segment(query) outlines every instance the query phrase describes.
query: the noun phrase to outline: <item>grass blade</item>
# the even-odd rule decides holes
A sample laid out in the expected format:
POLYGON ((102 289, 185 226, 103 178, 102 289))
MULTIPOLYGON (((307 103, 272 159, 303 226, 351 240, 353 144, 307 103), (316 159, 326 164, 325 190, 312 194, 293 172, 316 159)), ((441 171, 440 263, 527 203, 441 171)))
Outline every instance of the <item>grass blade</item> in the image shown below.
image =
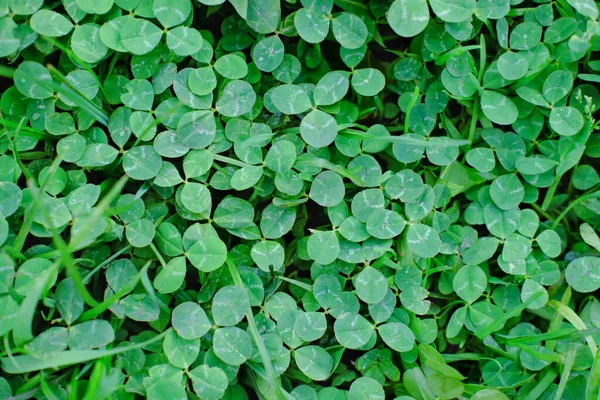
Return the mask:
POLYGON ((58 369, 69 365, 87 362, 103 357, 112 356, 125 353, 138 348, 142 348, 163 339, 171 330, 170 328, 146 341, 130 345, 107 350, 68 350, 56 353, 51 357, 41 359, 28 355, 15 356, 13 361, 7 358, 0 359, 3 371, 10 374, 19 374, 47 369, 58 369))
MULTIPOLYGON (((275 375, 274 369, 271 363, 270 358, 261 336, 258 331, 252 310, 249 305, 246 311, 246 317, 250 331, 257 347, 270 385, 274 389, 276 398, 286 400, 289 396, 281 386, 275 375)), ((226 262, 229 271, 235 284, 236 285, 244 289, 245 287, 236 266, 230 257, 228 255, 226 262)))

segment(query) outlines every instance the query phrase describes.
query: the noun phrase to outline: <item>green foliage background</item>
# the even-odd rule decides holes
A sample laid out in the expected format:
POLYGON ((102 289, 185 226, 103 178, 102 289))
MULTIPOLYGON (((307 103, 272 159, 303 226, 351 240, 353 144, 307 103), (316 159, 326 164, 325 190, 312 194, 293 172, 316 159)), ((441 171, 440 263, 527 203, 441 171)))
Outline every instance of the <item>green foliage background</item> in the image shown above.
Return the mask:
POLYGON ((600 303, 595 295, 600 287, 600 161, 599 109, 600 34, 598 3, 589 0, 0 0, 0 74, 4 88, 0 101, 0 398, 19 399, 269 399, 326 400, 441 399, 598 399, 600 395, 600 303))

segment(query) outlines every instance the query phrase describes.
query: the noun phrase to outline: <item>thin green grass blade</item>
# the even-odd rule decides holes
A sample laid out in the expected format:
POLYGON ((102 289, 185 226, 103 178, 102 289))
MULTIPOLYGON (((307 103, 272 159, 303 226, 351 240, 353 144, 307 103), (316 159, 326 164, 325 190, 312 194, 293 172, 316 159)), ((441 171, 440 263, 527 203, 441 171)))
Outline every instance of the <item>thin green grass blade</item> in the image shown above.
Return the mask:
MULTIPOLYGON (((21 346, 32 339, 34 338, 32 331, 33 321, 38 304, 42 297, 42 293, 46 290, 49 281, 52 276, 57 273, 58 267, 58 263, 55 263, 35 279, 35 280, 27 295, 21 304, 14 323, 13 332, 13 340, 17 346, 21 346)), ((21 356, 16 356, 15 359, 17 359, 21 356)))
POLYGON ((148 261, 140 270, 132 280, 119 291, 90 309, 86 311, 79 317, 78 322, 82 322, 90 320, 95 318, 102 313, 110 308, 111 305, 119 300, 128 293, 135 288, 140 280, 143 274, 148 268, 151 264, 151 261, 148 261))
POLYGON ((15 356, 13 362, 7 358, 0 359, 2 369, 9 374, 20 374, 47 369, 59 369, 66 366, 91 361, 99 358, 121 354, 138 348, 142 348, 163 339, 170 331, 171 331, 171 327, 163 332, 143 342, 108 350, 68 350, 56 353, 52 356, 47 358, 41 359, 28 355, 15 356))
MULTIPOLYGON (((555 300, 550 300, 548 305, 555 309, 568 321, 577 329, 582 331, 587 330, 587 326, 584 322, 570 307, 555 300)), ((593 356, 596 358, 597 352, 597 346, 594 339, 590 336, 586 336, 586 340, 593 356)))
MULTIPOLYGON (((247 307, 246 314, 246 319, 251 333, 259 352, 269 383, 275 392, 275 396, 279 399, 287 400, 289 396, 281 386, 278 380, 275 376, 275 372, 271 363, 269 355, 261 336, 258 330, 254 319, 254 315, 250 306, 247 307)), ((235 285, 245 289, 243 282, 235 264, 232 259, 228 255, 226 262, 229 272, 233 279, 235 285)))
POLYGON ((108 126, 108 115, 101 109, 84 96, 78 89, 71 84, 61 72, 51 65, 46 66, 58 83, 53 83, 52 89, 56 92, 62 94, 79 107, 104 126, 108 126))

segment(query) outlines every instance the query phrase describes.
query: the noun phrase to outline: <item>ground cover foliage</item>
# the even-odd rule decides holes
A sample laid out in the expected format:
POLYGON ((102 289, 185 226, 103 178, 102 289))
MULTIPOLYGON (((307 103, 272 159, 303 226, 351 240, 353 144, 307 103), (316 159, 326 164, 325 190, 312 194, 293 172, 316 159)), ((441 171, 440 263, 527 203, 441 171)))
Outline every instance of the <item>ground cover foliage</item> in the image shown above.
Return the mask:
POLYGON ((600 304, 594 294, 600 287, 599 123, 593 118, 600 104, 598 6, 593 0, 228 0, 0 0, 1 113, 0 152, 0 398, 95 399, 370 399, 597 399, 600 395, 600 304))

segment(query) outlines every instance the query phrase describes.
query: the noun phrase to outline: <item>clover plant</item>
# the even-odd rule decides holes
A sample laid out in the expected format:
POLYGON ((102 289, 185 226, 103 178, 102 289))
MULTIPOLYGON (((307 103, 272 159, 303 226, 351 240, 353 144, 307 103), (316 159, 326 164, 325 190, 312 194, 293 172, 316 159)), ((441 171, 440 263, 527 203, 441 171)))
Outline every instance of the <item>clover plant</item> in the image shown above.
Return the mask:
POLYGON ((589 0, 0 0, 0 333, 0 399, 282 399, 286 400, 597 399, 600 395, 600 237, 600 121, 600 32, 598 2, 589 0))

